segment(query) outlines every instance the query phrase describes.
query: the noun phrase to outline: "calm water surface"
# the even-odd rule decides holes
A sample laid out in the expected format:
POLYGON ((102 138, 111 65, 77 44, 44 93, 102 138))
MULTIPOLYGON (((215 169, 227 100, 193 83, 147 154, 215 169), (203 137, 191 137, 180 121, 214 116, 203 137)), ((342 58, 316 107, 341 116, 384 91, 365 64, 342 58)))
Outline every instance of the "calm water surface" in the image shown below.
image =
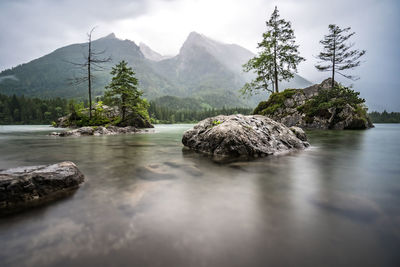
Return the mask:
POLYGON ((368 131, 317 131, 309 133, 311 149, 283 156, 265 158, 250 162, 218 164, 199 154, 182 150, 181 135, 190 125, 158 125, 154 134, 68 138, 46 136, 52 129, 47 126, 0 126, 0 169, 27 165, 48 164, 67 160, 75 162, 86 177, 86 181, 74 195, 49 205, 16 215, 0 218, 0 266, 400 266, 400 125, 380 125, 368 131))

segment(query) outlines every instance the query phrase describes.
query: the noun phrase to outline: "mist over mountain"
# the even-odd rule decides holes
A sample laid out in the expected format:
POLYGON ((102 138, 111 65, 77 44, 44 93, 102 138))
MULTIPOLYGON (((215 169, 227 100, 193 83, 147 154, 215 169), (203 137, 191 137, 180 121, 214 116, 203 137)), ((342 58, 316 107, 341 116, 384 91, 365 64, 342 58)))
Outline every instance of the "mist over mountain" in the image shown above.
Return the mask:
MULTIPOLYGON (((154 51, 148 46, 142 43, 138 46, 134 41, 118 39, 113 33, 92 42, 93 48, 97 51, 105 51, 102 57, 112 57, 112 62, 104 64, 104 69, 94 73, 95 77, 93 84, 93 96, 101 96, 104 91, 104 86, 108 84, 111 78, 110 72, 113 65, 125 59, 136 73, 139 80, 139 85, 148 99, 155 99, 167 95, 185 98, 193 98, 209 107, 236 106, 254 106, 259 100, 267 97, 266 92, 259 96, 248 99, 240 97, 238 90, 248 81, 252 78, 252 74, 242 73, 242 65, 255 55, 248 50, 235 44, 226 44, 216 41, 196 32, 191 32, 181 48, 178 55, 168 58, 154 51)), ((77 68, 69 62, 83 62, 87 51, 87 43, 69 45, 58 49, 47 55, 0 73, 0 93, 11 95, 12 94, 44 98, 55 97, 76 98, 85 99, 87 95, 87 84, 73 85, 69 79, 85 75, 85 70, 77 68), (4 77, 14 77, 8 80, 4 77)), ((297 75, 288 83, 282 83, 282 87, 301 88, 310 85, 308 81, 297 75)))
POLYGON ((164 59, 170 58, 173 56, 164 56, 157 52, 153 50, 147 45, 141 42, 139 45, 140 50, 145 57, 150 60, 155 61, 160 61, 164 59))

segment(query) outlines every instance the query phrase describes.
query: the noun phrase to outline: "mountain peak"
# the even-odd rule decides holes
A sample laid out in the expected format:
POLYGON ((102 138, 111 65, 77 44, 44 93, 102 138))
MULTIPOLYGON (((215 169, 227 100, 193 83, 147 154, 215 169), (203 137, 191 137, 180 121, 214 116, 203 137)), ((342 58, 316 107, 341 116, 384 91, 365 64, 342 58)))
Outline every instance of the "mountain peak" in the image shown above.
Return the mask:
POLYGON ((195 31, 193 31, 189 33, 188 38, 198 37, 202 37, 203 35, 195 31))
POLYGON ((203 40, 209 39, 207 37, 201 34, 194 31, 193 31, 191 32, 190 32, 185 42, 186 43, 197 43, 203 40))
POLYGON ((101 38, 102 39, 115 39, 116 37, 117 36, 113 33, 111 33, 101 38))
POLYGON ((194 31, 191 31, 182 46, 180 50, 180 53, 185 53, 186 50, 191 49, 194 47, 202 47, 207 46, 207 44, 209 40, 207 37, 201 34, 194 31))
POLYGON ((183 58, 189 58, 200 53, 198 52, 202 50, 202 53, 206 53, 212 56, 216 59, 226 67, 232 71, 241 75, 242 71, 242 65, 246 63, 250 58, 254 56, 252 52, 238 45, 228 44, 215 40, 204 35, 193 31, 189 35, 180 50, 179 56, 183 58))

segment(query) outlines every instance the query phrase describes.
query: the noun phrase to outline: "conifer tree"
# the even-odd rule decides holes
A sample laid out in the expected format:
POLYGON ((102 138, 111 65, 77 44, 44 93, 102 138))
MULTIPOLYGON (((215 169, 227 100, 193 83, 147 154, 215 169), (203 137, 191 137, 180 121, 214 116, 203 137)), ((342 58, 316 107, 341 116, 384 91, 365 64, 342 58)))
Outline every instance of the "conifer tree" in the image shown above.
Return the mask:
POLYGON ((328 26, 329 30, 329 34, 324 36, 324 39, 319 42, 323 45, 323 51, 316 57, 321 60, 315 67, 320 71, 330 71, 332 74, 332 88, 335 83, 335 74, 337 73, 346 78, 353 80, 357 80, 359 78, 356 76, 346 75, 342 71, 358 67, 361 63, 360 58, 367 52, 364 50, 351 50, 355 43, 346 44, 347 40, 355 34, 355 32, 347 33, 352 29, 349 27, 342 29, 338 26, 334 24, 331 24, 328 26))
POLYGON ((135 77, 135 74, 131 67, 127 67, 127 62, 123 60, 112 69, 111 73, 113 76, 111 83, 105 88, 109 90, 107 90, 105 96, 113 100, 114 104, 118 105, 120 107, 122 114, 122 121, 124 121, 128 110, 134 111, 143 100, 140 98, 143 93, 137 89, 138 81, 135 77))
POLYGON ((245 64, 243 65, 245 73, 252 71, 258 76, 251 82, 246 84, 240 91, 244 94, 251 94, 260 90, 265 90, 271 92, 279 92, 278 82, 285 80, 289 80, 294 77, 294 73, 297 72, 297 65, 305 59, 299 55, 298 47, 295 43, 295 37, 294 32, 291 27, 291 23, 280 18, 278 9, 276 7, 270 18, 266 23, 267 31, 263 35, 263 40, 258 45, 259 52, 258 55, 251 59, 245 64))

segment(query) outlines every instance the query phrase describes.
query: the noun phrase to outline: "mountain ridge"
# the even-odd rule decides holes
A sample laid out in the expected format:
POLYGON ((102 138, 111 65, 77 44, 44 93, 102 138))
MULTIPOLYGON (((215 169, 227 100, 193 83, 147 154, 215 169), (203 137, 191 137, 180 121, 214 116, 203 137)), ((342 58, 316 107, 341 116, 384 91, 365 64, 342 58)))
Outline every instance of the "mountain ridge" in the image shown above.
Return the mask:
MULTIPOLYGON (((242 65, 254 55, 251 51, 234 44, 227 44, 214 40, 196 32, 191 32, 183 44, 178 55, 166 58, 143 43, 138 45, 134 41, 118 39, 113 32, 92 42, 93 48, 97 51, 106 51, 104 57, 111 57, 114 61, 104 64, 104 70, 95 73, 96 77, 93 82, 93 97, 103 95, 105 85, 109 83, 111 77, 109 73, 112 66, 122 60, 126 60, 136 73, 145 96, 150 100, 167 95, 175 96, 184 98, 189 97, 198 99, 208 105, 216 108, 224 106, 253 106, 259 102, 257 97, 247 100, 240 97, 238 91, 252 75, 242 73, 242 65)), ((87 94, 87 88, 84 84, 80 85, 72 85, 67 82, 68 79, 84 75, 84 71, 75 68, 70 62, 82 62, 84 56, 87 49, 87 42, 86 43, 72 44, 59 48, 48 54, 0 73, 0 93, 11 95, 13 94, 44 98, 55 97, 78 98, 85 99, 87 94), (16 79, 5 79, 5 75, 16 79)), ((309 82, 297 74, 292 87, 303 87, 310 84, 309 82)))
POLYGON ((140 50, 145 57, 146 58, 153 61, 160 61, 166 59, 174 57, 172 56, 162 55, 159 53, 155 51, 146 44, 142 42, 140 42, 139 45, 140 50))

